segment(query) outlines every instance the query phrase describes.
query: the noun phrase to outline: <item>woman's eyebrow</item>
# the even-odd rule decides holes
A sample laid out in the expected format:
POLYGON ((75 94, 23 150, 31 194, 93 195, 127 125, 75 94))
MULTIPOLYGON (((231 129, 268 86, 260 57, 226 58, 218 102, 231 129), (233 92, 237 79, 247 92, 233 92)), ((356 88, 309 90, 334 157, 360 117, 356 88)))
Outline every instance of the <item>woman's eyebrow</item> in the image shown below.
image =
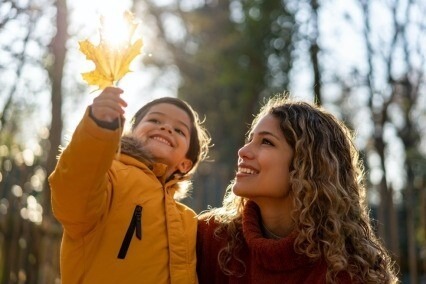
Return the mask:
POLYGON ((274 137, 274 138, 279 140, 280 138, 280 137, 273 133, 269 131, 265 130, 263 131, 262 131, 255 133, 251 132, 247 137, 247 138, 251 138, 255 135, 260 136, 270 136, 274 137))
POLYGON ((273 133, 269 131, 262 131, 258 133, 258 135, 267 136, 271 136, 279 140, 280 138, 276 135, 273 133))
POLYGON ((257 133, 251 132, 246 136, 245 141, 249 141, 252 140, 254 135, 259 136, 271 136, 276 139, 278 140, 282 139, 280 137, 269 131, 268 131, 264 130, 266 131, 255 132, 257 133))

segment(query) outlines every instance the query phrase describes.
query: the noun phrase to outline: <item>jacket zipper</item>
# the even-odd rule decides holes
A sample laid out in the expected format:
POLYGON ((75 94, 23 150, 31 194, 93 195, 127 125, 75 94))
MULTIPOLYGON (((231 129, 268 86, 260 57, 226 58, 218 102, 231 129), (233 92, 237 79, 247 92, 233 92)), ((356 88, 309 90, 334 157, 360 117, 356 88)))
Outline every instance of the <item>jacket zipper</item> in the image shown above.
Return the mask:
POLYGON ((137 204, 134 210, 133 215, 128 228, 125 236, 122 243, 118 256, 119 259, 123 259, 125 258, 133 236, 134 231, 136 235, 136 236, 140 241, 142 237, 142 227, 141 223, 142 213, 142 206, 138 205, 137 204))

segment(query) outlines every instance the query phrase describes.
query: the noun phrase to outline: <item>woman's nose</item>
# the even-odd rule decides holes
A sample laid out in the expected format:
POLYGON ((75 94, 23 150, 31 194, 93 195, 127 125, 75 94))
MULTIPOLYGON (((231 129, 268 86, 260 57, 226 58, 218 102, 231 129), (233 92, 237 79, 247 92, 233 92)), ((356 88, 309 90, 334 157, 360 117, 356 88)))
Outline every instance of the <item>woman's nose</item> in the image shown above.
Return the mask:
POLYGON ((248 143, 246 144, 238 150, 238 157, 241 158, 252 159, 254 156, 254 154, 250 146, 250 143, 248 143))

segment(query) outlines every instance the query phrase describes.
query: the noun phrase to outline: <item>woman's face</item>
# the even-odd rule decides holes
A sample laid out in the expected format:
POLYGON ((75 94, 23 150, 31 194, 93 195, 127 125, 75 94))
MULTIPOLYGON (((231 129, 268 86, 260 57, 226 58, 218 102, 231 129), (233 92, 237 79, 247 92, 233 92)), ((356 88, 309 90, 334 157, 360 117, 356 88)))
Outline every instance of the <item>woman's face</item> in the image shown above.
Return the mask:
POLYGON ((279 120, 272 115, 268 114, 260 120, 249 134, 248 141, 238 152, 238 170, 236 174, 235 183, 233 187, 233 192, 238 196, 249 198, 259 204, 264 201, 270 202, 271 201, 280 203, 283 201, 290 207, 292 203, 289 196, 290 189, 289 176, 289 170, 293 159, 294 151, 287 142, 279 126, 279 120))

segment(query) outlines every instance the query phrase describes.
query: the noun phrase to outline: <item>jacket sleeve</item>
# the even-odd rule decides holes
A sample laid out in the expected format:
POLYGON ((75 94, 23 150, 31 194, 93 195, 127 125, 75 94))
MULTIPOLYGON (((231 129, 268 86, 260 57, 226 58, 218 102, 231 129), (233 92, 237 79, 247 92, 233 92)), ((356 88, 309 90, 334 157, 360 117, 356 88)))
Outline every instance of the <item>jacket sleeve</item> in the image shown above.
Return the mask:
POLYGON ((75 238, 81 237, 91 231, 106 210, 109 202, 111 189, 111 184, 108 172, 112 164, 118 146, 118 142, 121 136, 120 129, 112 130, 106 129, 97 125, 93 119, 89 117, 90 107, 88 107, 83 118, 77 127, 69 143, 60 156, 55 169, 49 177, 49 181, 51 190, 51 199, 52 209, 55 216, 62 224, 65 230, 70 237, 75 238))

